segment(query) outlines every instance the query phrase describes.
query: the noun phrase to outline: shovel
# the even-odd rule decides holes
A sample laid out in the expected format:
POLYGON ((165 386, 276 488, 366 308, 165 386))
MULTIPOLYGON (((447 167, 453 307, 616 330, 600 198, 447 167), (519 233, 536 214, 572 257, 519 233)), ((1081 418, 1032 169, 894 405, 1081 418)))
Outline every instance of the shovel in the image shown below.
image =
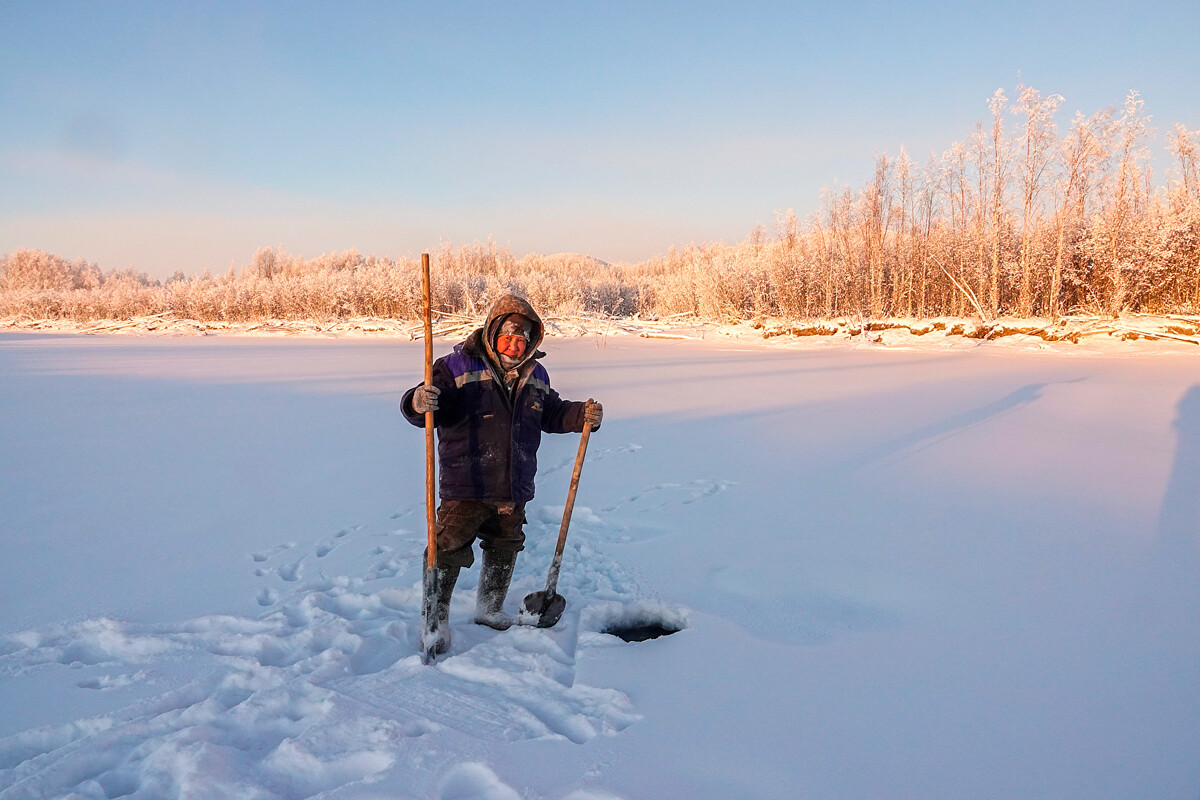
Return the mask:
MULTIPOLYGON (((555 553, 549 571, 545 590, 531 593, 524 598, 518 614, 518 621, 522 624, 533 624, 541 628, 552 627, 558 622, 566 608, 566 600, 556 591, 567 534, 592 425, 585 422, 564 511, 555 553)), ((585 405, 585 411, 594 401, 590 398, 585 405)))

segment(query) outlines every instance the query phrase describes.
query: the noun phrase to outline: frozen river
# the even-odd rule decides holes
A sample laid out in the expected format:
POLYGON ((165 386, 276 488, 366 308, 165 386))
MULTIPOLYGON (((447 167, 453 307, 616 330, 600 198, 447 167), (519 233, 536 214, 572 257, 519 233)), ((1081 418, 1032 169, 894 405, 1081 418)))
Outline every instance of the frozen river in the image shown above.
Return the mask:
MULTIPOLYGON (((556 629, 497 632, 470 624, 476 569, 463 575, 451 614, 455 649, 435 667, 420 667, 414 646, 423 540, 424 438, 396 413, 401 392, 421 379, 421 343, 380 339, 130 338, 2 333, 0 349, 0 797, 501 798, 596 800, 603 798, 1197 798, 1200 785, 1200 360, 1183 353, 795 347, 728 341, 663 341, 614 336, 547 340, 547 369, 563 397, 603 401, 606 423, 592 439, 559 585, 570 607, 556 629), (674 636, 630 644, 599 632, 609 623, 647 618, 687 627, 674 636)), ((578 437, 545 438, 538 487, 508 609, 545 580, 578 437)))

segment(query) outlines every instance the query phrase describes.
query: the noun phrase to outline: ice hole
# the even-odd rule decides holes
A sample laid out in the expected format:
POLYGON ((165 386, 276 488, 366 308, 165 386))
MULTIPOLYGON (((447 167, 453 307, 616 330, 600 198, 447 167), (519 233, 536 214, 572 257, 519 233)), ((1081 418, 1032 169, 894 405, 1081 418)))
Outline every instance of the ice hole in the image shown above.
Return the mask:
POLYGON ((678 632, 682 627, 662 621, 640 621, 636 622, 627 622, 611 625, 601 630, 601 633, 616 636, 627 642, 640 642, 658 638, 678 632))
POLYGON ((589 608, 585 613, 583 622, 584 628, 617 637, 627 642, 641 642, 676 633, 689 627, 688 610, 654 601, 638 601, 633 603, 610 603, 589 608))

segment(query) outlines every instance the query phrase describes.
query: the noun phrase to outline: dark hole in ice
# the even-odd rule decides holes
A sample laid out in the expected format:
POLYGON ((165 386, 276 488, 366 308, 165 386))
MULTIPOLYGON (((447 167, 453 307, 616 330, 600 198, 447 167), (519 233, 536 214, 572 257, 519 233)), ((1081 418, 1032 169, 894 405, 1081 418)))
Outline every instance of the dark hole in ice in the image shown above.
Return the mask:
POLYGON ((666 622, 645 622, 618 623, 605 628, 600 632, 618 637, 627 642, 641 642, 672 634, 682 629, 666 622))

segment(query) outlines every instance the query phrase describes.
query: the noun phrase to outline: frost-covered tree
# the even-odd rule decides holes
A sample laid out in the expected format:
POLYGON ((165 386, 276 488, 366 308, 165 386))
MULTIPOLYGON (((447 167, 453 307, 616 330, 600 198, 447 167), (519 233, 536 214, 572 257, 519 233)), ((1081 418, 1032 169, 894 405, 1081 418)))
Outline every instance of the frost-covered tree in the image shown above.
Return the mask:
POLYGON ((1057 137, 1054 116, 1063 99, 1060 95, 1043 96, 1033 87, 1018 86, 1018 99, 1013 111, 1023 117, 1020 139, 1020 163, 1022 198, 1022 224, 1020 254, 1020 267, 1021 277, 1017 311, 1021 316, 1030 316, 1034 311, 1033 292, 1032 233, 1037 218, 1036 207, 1044 176, 1051 162, 1057 137))

